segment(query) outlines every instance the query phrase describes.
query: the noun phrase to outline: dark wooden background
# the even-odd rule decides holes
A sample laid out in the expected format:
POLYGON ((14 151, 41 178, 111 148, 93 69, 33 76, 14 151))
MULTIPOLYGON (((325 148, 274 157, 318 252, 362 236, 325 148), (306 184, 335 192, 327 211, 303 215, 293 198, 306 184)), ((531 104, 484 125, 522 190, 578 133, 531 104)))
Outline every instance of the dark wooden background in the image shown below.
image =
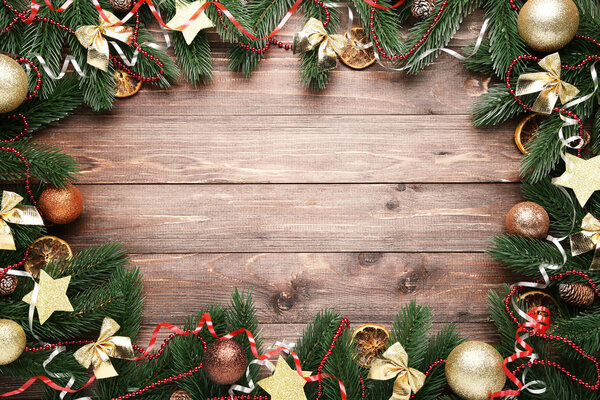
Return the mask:
MULTIPOLYGON (((413 299, 434 309, 437 327, 455 321, 462 333, 491 342, 497 338, 486 309, 486 293, 513 278, 484 253, 492 235, 503 232, 505 214, 520 198, 517 172, 520 155, 512 140, 513 125, 487 129, 472 128, 469 110, 478 95, 486 91, 491 79, 467 72, 458 60, 445 55, 416 77, 374 66, 358 72, 341 65, 333 73, 329 88, 315 95, 300 86, 297 56, 282 50, 272 50, 249 80, 229 71, 223 43, 214 43, 215 80, 198 89, 181 82, 167 91, 147 88, 133 98, 117 101, 114 110, 100 115, 86 109, 38 135, 38 140, 58 145, 82 163, 81 188, 87 205, 80 220, 55 232, 79 250, 106 241, 122 241, 144 275, 146 301, 142 345, 157 322, 168 321, 180 325, 186 316, 213 302, 227 302, 233 288, 253 288, 266 343, 279 339, 295 340, 320 309, 331 307, 355 323, 374 322, 390 325, 399 307, 413 299)), ((466 20, 452 44, 457 49, 476 38, 484 16, 479 11, 466 20)), ((280 40, 289 41, 299 22, 293 21, 280 40)))

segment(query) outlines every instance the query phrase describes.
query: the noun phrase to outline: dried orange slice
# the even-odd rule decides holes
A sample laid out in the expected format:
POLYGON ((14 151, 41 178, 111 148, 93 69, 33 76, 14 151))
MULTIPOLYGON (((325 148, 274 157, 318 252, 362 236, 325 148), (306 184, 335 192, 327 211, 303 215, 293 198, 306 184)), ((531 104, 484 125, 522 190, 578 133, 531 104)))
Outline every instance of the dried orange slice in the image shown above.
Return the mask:
POLYGON ((389 331, 384 327, 378 324, 368 323, 356 328, 353 334, 353 338, 358 350, 358 356, 357 360, 358 364, 365 368, 370 368, 373 361, 377 358, 384 352, 389 335, 389 331))
POLYGON ((37 278, 41 269, 45 268, 49 262, 56 259, 63 258, 69 258, 73 255, 72 250, 68 243, 61 239, 53 236, 44 236, 37 239, 29 248, 29 255, 24 265, 25 270, 37 278))
POLYGON ((546 118, 543 114, 535 113, 527 116, 522 120, 520 122, 516 128, 515 133, 515 142, 520 151, 524 154, 530 154, 526 149, 528 143, 536 137, 536 133, 542 120, 546 118))
MULTIPOLYGON (((523 293, 518 299, 526 305, 526 311, 528 311, 535 307, 545 307, 550 310, 550 314, 551 320, 554 320, 556 316, 560 314, 560 309, 557 301, 554 297, 547 293, 542 291, 537 290, 534 290, 523 293)), ((537 314, 545 316, 549 316, 547 312, 539 310, 537 314)))
POLYGON ((133 78, 133 77, 123 70, 114 69, 114 75, 116 83, 116 92, 115 96, 118 98, 124 98, 132 96, 139 92, 142 86, 142 81, 133 78))
POLYGON ((344 52, 340 57, 343 63, 354 69, 363 69, 368 67, 375 62, 375 58, 373 46, 365 48, 370 42, 368 37, 362 27, 354 27, 350 32, 346 32, 346 36, 348 39, 348 43, 344 52))

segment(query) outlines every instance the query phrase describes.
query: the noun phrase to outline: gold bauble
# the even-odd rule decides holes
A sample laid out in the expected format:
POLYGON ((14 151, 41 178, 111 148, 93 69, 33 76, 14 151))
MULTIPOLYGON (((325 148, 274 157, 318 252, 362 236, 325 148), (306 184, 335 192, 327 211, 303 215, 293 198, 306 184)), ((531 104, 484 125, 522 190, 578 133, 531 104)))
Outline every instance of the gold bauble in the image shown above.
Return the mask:
POLYGON ((506 376, 502 367, 503 363, 503 359, 500 353, 493 347, 486 343, 478 341, 469 341, 461 344, 452 350, 447 359, 445 369, 446 378, 450 387, 456 395, 466 400, 488 400, 491 393, 502 390, 505 384, 506 376))
POLYGON ((518 33, 528 46, 537 51, 550 53, 559 50, 568 44, 575 37, 579 24, 579 14, 576 4, 571 0, 528 0, 522 8, 518 16, 518 33))
POLYGON ((23 352, 26 346, 26 336, 25 332, 21 326, 15 322, 7 319, 0 319, 0 366, 9 364, 18 359, 23 352))
POLYGON ((21 65, 13 59, 4 55, 0 55, 0 114, 10 112, 18 108, 25 99, 28 92, 28 80, 27 75, 21 65))

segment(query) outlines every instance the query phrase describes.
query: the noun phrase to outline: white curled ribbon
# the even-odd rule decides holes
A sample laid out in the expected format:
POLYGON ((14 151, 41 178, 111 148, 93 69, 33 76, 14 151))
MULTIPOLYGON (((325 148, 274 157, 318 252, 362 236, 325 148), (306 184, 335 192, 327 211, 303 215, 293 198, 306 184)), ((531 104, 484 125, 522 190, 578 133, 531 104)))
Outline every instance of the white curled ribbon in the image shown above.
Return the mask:
MULTIPOLYGON (((87 76, 73 55, 67 55, 63 62, 62 67, 58 73, 55 73, 50 67, 42 55, 36 52, 32 52, 26 57, 37 59, 41 67, 49 78, 53 80, 60 80, 64 78, 68 71, 69 65, 73 65, 75 71, 81 78, 86 78, 87 76)), ((137 64, 140 51, 136 48, 130 61, 118 43, 114 41, 107 41, 116 51, 123 62, 128 67, 133 67, 137 64)), ((164 44, 160 44, 153 42, 145 42, 141 45, 157 50, 167 50, 173 45, 169 33, 162 26, 160 27, 164 40, 164 44)), ((26 71, 29 72, 31 68, 30 64, 25 64, 26 71)), ((160 10, 156 7, 157 11, 160 17, 160 10)))
MULTIPOLYGON (((229 389, 229 394, 233 399, 235 395, 233 391, 236 391, 248 394, 254 390, 256 386, 251 376, 250 367, 252 365, 256 365, 265 366, 271 372, 275 372, 275 366, 272 362, 267 359, 263 360, 255 359, 250 362, 248 366, 245 374, 248 382, 248 386, 232 385, 229 389)), ((296 344, 285 340, 277 341, 266 350, 277 348, 284 348, 283 352, 288 353, 293 350, 296 344)))
MULTIPOLYGON (((562 239, 555 238, 549 235, 546 239, 555 245, 561 254, 563 261, 561 265, 555 265, 543 263, 538 267, 544 283, 523 281, 512 284, 510 288, 511 292, 514 287, 526 287, 540 289, 542 290, 547 288, 550 282, 550 278, 547 271, 557 271, 563 268, 567 262, 567 254, 560 242, 562 239)), ((521 390, 526 390, 533 394, 541 394, 547 391, 547 386, 545 382, 541 380, 536 380, 526 383, 526 378, 530 367, 525 367, 522 374, 521 381, 524 384, 521 390), (539 386, 535 388, 532 386, 539 386)), ((513 295, 511 300, 513 308, 522 318, 532 323, 539 323, 534 318, 529 315, 519 307, 513 295)), ((518 342, 515 342, 515 353, 519 353, 526 350, 520 348, 518 342)), ((540 357, 534 352, 529 357, 529 361, 537 360, 540 357)), ((523 341, 527 340, 531 335, 527 332, 520 336, 523 341)))
MULTIPOLYGON (((38 283, 34 279, 33 275, 26 271, 16 270, 12 269, 7 272, 8 275, 18 276, 32 279, 34 286, 29 307, 28 318, 29 327, 31 335, 43 346, 48 344, 36 335, 33 329, 33 325, 35 310, 37 303, 40 288, 38 283)), ((71 373, 56 373, 49 370, 48 366, 57 355, 66 350, 66 347, 61 346, 60 347, 56 347, 46 360, 43 361, 42 365, 47 375, 52 378, 69 378, 68 382, 65 386, 66 389, 70 389, 75 382, 75 376, 71 373)), ((62 400, 69 393, 66 391, 61 391, 59 398, 62 400)), ((74 400, 91 400, 91 397, 82 397, 74 400)))
POLYGON ((451 56, 463 61, 475 55, 479 51, 486 33, 489 27, 490 22, 490 18, 487 18, 484 22, 481 28, 474 47, 471 53, 466 56, 459 53, 458 52, 445 47, 432 49, 427 50, 417 58, 403 67, 398 68, 386 66, 381 60, 378 51, 375 51, 375 57, 379 65, 380 65, 385 69, 393 71, 404 71, 410 69, 420 61, 432 54, 439 51, 445 52, 451 56))
MULTIPOLYGON (((560 117, 564 122, 560 128, 558 134, 562 145, 562 149, 567 148, 578 150, 582 148, 584 144, 584 140, 579 136, 575 135, 565 139, 563 129, 569 126, 578 125, 578 123, 575 119, 559 114, 560 117)), ((562 107, 569 108, 582 103, 590 99, 596 92, 599 85, 597 72, 595 67, 598 61, 595 61, 590 67, 590 74, 594 85, 594 89, 586 95, 569 102, 562 107)), ((561 156, 566 162, 564 151, 561 151, 561 156)))

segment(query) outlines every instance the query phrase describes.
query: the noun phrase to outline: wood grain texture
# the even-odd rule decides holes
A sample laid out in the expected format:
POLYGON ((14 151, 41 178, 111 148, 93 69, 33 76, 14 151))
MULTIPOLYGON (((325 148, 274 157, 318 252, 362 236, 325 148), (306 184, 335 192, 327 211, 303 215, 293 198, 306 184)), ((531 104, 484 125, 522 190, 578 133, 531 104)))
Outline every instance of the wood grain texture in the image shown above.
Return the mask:
POLYGON ((493 129, 489 132, 473 128, 468 115, 437 116, 432 127, 432 117, 397 115, 368 118, 356 115, 336 116, 211 116, 190 114, 175 116, 161 113, 153 117, 124 115, 119 109, 114 114, 96 117, 85 116, 70 119, 60 126, 60 132, 51 141, 76 157, 82 166, 82 183, 308 183, 453 182, 477 182, 518 181, 518 163, 520 158, 504 129, 493 129), (94 118, 94 124, 82 132, 81 123, 94 118), (106 135, 106 126, 119 127, 106 135), (148 120, 153 122, 145 129, 140 129, 148 120))
POLYGON ((483 251, 492 235, 503 232, 506 212, 520 199, 519 188, 516 184, 329 184, 306 185, 291 184, 287 185, 93 185, 80 187, 86 203, 83 217, 59 232, 67 241, 79 247, 83 247, 112 240, 123 240, 131 253, 238 252, 344 252, 365 251, 412 252, 433 251, 440 252, 483 251))

